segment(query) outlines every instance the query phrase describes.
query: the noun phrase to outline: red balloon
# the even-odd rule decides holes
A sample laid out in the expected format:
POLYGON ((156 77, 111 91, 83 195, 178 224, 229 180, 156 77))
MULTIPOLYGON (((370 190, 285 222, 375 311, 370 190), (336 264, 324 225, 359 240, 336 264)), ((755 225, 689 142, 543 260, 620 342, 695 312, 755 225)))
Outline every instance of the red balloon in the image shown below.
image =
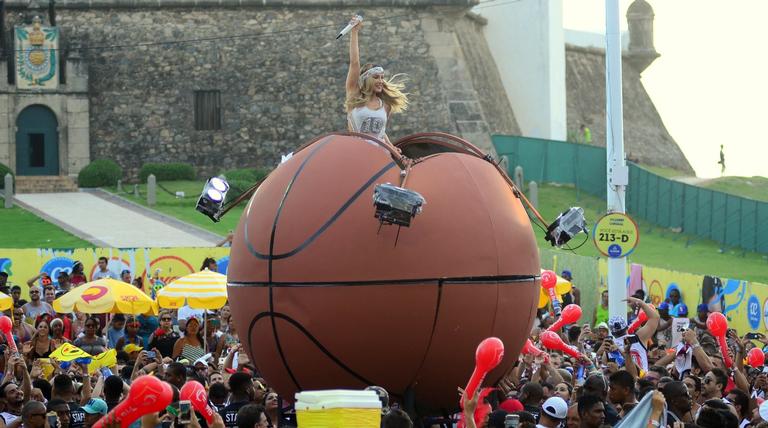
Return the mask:
POLYGON ((549 290, 555 288, 557 280, 556 274, 552 271, 548 270, 544 270, 541 274, 541 286, 545 289, 549 290))
POLYGON ((765 361, 765 354, 761 349, 757 348, 752 348, 748 353, 747 357, 749 366, 753 367, 759 367, 764 365, 765 361))
POLYGON ((531 354, 535 356, 539 355, 543 353, 543 351, 537 348, 530 339, 527 339, 527 340, 524 346, 521 351, 522 354, 531 354))
POLYGON ((124 400, 109 413, 94 424, 93 428, 103 428, 108 422, 115 421, 119 422, 121 428, 127 428, 135 421, 144 415, 165 409, 171 402, 173 398, 173 391, 170 385, 153 376, 146 375, 137 378, 132 384, 128 396, 124 400))
MULTIPOLYGON (((641 310, 638 315, 637 319, 628 327, 628 333, 634 333, 641 326, 646 322, 648 318, 646 312, 641 310)), ((655 308, 652 304, 648 305, 655 309, 655 308)))
POLYGON ((551 331, 545 331, 540 334, 540 338, 543 346, 548 349, 555 350, 559 350, 566 353, 571 356, 577 358, 581 356, 579 352, 574 348, 565 344, 559 336, 555 332, 551 331))
POLYGON ((465 389, 467 397, 473 397, 477 389, 487 374, 500 363, 503 358, 504 352, 504 346, 500 339, 493 336, 482 341, 478 346, 476 350, 475 359, 476 363, 475 368, 465 389))
POLYGON ((0 330, 4 335, 6 339, 8 345, 11 349, 12 352, 18 352, 12 333, 12 321, 9 317, 2 315, 4 316, 0 316, 0 330))
POLYGON ((546 330, 551 331, 556 331, 563 327, 564 325, 571 324, 579 320, 582 314, 582 311, 579 305, 573 304, 568 304, 562 311, 560 318, 551 326, 546 330))
POLYGON ((199 383, 195 381, 187 381, 180 390, 180 399, 190 401, 194 409, 198 412, 203 415, 209 425, 213 423, 213 410, 208 403, 208 397, 205 388, 199 383))
POLYGON ((713 312, 708 315, 706 323, 708 330, 715 336, 724 336, 728 327, 728 323, 727 320, 723 314, 719 312, 713 312))

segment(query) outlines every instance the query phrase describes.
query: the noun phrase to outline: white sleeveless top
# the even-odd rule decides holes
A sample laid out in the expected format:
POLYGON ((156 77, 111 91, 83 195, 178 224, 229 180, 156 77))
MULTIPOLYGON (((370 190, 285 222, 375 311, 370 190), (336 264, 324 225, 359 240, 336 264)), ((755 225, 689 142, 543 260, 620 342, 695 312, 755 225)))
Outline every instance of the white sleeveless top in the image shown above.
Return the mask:
POLYGON ((625 341, 630 341, 630 353, 631 357, 638 368, 646 372, 648 371, 649 367, 648 355, 647 350, 635 334, 629 334, 621 337, 614 338, 614 342, 620 350, 623 350, 625 345, 625 341))
POLYGON ((348 114, 348 120, 353 131, 368 134, 374 136, 382 141, 385 135, 387 119, 387 113, 382 100, 379 98, 380 107, 374 111, 366 106, 355 108, 348 114))

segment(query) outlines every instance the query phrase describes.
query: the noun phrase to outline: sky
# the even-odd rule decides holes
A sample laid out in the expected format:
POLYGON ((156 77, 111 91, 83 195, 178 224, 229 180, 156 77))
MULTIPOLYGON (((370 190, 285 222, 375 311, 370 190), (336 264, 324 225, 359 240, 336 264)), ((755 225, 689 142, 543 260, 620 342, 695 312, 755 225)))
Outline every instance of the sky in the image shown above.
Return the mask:
MULTIPOLYGON (((700 178, 720 177, 719 146, 725 144, 726 175, 745 176, 768 176, 768 58, 766 46, 768 42, 768 0, 736 0, 730 3, 718 0, 648 0, 654 10, 655 49, 662 55, 642 73, 642 80, 668 130, 683 151, 700 178)), ((563 0, 563 25, 567 29, 605 33, 605 2, 601 0, 563 0)), ((622 32, 627 30, 626 11, 632 0, 620 0, 622 32)))

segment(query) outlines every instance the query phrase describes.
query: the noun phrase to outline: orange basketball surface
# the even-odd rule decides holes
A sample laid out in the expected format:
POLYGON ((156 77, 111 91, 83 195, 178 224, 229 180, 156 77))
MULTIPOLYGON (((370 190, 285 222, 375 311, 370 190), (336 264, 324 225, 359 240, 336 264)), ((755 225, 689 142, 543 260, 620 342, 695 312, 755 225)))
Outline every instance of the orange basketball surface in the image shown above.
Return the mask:
POLYGON ((316 140, 273 171, 250 199, 235 234, 228 271, 228 291, 234 319, 250 357, 267 381, 289 400, 300 390, 383 386, 396 399, 412 394, 419 408, 435 411, 456 409, 458 402, 456 387, 464 385, 473 370, 475 348, 485 337, 498 336, 507 348, 503 362, 487 377, 486 384, 496 381, 512 366, 529 333, 539 297, 539 255, 527 213, 503 175, 487 160, 466 153, 444 152, 413 161, 404 186, 422 195, 427 202, 408 228, 381 224, 374 216, 373 195, 376 184, 389 183, 401 186, 401 165, 383 146, 356 136, 332 134, 316 140))

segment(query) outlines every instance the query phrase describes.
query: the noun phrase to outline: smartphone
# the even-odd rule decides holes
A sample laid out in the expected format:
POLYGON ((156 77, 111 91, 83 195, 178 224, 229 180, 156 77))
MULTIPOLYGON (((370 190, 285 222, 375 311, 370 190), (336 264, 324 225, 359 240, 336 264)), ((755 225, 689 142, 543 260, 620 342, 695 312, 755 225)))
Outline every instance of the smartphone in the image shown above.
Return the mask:
POLYGON ((507 414, 505 417, 504 427, 507 428, 514 428, 518 427, 519 423, 519 415, 515 414, 507 414))
POLYGON ((146 356, 149 358, 154 358, 156 357, 156 353, 153 351, 146 351, 146 356))
POLYGON ((185 425, 190 423, 192 417, 191 406, 191 402, 188 400, 180 400, 179 403, 179 413, 178 418, 179 424, 185 425))
POLYGON ((763 337, 763 334, 754 332, 750 332, 745 335, 745 338, 748 339, 752 340, 759 339, 763 337))
POLYGON ((58 428, 59 424, 59 420, 56 412, 55 411, 51 411, 46 414, 46 415, 50 428, 58 428))

